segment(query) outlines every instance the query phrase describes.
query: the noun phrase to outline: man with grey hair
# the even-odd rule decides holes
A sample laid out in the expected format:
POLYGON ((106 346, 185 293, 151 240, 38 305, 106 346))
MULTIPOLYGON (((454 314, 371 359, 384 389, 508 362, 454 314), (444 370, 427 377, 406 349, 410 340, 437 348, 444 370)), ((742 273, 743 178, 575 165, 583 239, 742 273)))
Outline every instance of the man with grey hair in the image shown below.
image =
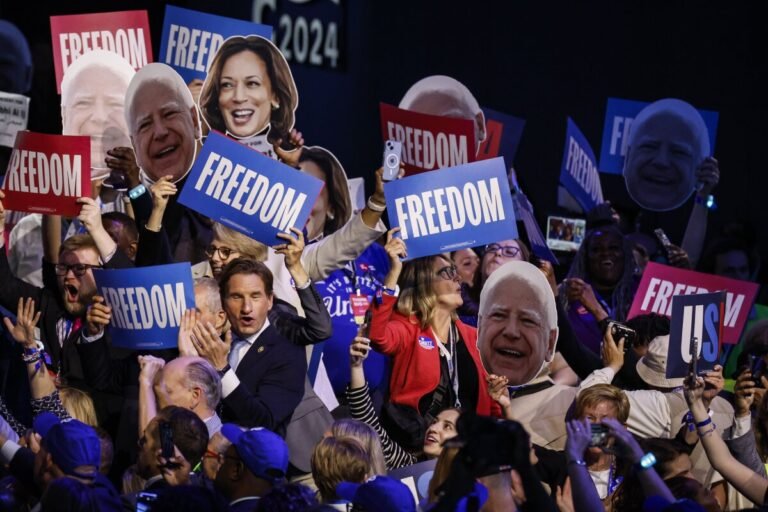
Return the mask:
POLYGON ((205 424, 210 437, 221 429, 222 422, 215 411, 221 399, 221 382, 218 374, 208 361, 200 357, 186 356, 179 357, 164 364, 161 359, 150 356, 141 356, 140 364, 142 368, 140 379, 140 404, 143 421, 147 423, 155 416, 156 410, 171 405, 182 407, 194 412, 205 424), (156 398, 155 404, 152 399, 146 400, 148 393, 153 393, 156 398), (152 391, 146 388, 153 386, 152 391))
POLYGON ((549 365, 555 353, 558 333, 555 297, 543 272, 526 261, 510 261, 495 270, 485 283, 480 295, 477 344, 483 366, 489 374, 489 387, 504 409, 508 419, 519 421, 529 433, 533 444, 562 451, 566 441, 565 414, 578 392, 576 388, 554 383, 549 376, 549 365))
POLYGON ((479 104, 469 89, 456 79, 442 75, 433 75, 420 80, 410 87, 400 102, 399 108, 415 112, 437 116, 459 118, 473 121, 475 128, 475 150, 479 150, 480 143, 485 139, 486 133, 485 116, 479 104))
POLYGON ((193 163, 197 152, 197 142, 202 136, 199 115, 190 92, 180 75, 168 65, 157 63, 152 63, 145 66, 137 72, 128 87, 125 97, 125 117, 136 156, 136 160, 148 182, 154 182, 165 176, 171 176, 173 182, 179 181, 187 174, 193 163))

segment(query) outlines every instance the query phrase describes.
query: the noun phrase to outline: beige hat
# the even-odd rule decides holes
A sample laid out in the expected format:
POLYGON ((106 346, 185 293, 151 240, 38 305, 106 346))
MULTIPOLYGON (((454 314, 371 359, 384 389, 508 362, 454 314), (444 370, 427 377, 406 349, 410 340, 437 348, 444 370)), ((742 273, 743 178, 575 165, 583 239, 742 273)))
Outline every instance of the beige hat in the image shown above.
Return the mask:
POLYGON ((636 367, 639 376, 648 384, 655 387, 666 388, 674 388, 682 386, 684 382, 685 378, 667 378, 666 373, 667 361, 669 349, 669 335, 655 337, 649 344, 647 354, 638 360, 636 367))

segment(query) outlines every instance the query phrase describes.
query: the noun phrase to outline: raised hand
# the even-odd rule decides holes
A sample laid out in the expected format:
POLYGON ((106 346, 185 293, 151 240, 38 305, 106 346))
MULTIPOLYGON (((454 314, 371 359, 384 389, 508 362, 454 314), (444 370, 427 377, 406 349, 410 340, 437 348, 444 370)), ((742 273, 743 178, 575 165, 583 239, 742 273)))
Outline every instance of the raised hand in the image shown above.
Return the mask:
POLYGON ((139 169, 133 149, 129 147, 117 147, 107 151, 108 156, 105 160, 107 167, 114 171, 120 172, 125 176, 129 188, 133 188, 140 184, 139 169))
POLYGON ((153 386, 155 378, 158 372, 164 367, 165 363, 164 359, 149 355, 140 355, 138 358, 138 362, 140 367, 139 382, 142 386, 151 387, 153 386))
POLYGON ((490 374, 486 378, 488 386, 488 392, 491 398, 499 404, 503 410, 511 406, 511 402, 508 389, 508 378, 504 376, 499 376, 494 374, 490 374))
POLYGON ((304 144, 304 139, 302 133, 293 128, 290 133, 288 140, 289 144, 295 149, 286 150, 281 147, 284 142, 283 139, 278 140, 273 146, 275 152, 279 159, 291 167, 298 167, 299 162, 304 144))
POLYGON ((101 218, 101 209, 94 199, 87 197, 82 197, 77 199, 77 203, 81 205, 81 209, 77 218, 86 228, 89 233, 99 230, 104 230, 101 218))
POLYGON ((567 438, 565 452, 570 460, 583 460, 584 453, 588 447, 591 440, 591 425, 589 421, 585 419, 583 420, 573 420, 566 423, 567 438))
POLYGON ((15 326, 8 317, 4 317, 3 321, 7 330, 11 333, 12 337, 25 348, 31 348, 36 346, 35 333, 35 328, 41 316, 41 311, 35 312, 35 300, 27 297, 26 302, 23 298, 19 298, 17 309, 17 322, 15 326))
POLYGON ((614 339, 611 332, 613 323, 610 323, 604 334, 603 342, 601 344, 601 352, 604 366, 612 368, 616 374, 624 364, 625 354, 624 349, 626 340, 623 336, 617 344, 614 339))
POLYGON ((350 345, 350 366, 353 368, 357 368, 362 366, 370 351, 370 339, 359 335, 355 337, 350 345))
POLYGON ((164 211, 167 205, 169 198, 177 193, 177 186, 169 180, 174 179, 171 174, 163 177, 159 180, 150 186, 149 190, 153 201, 153 208, 161 209, 164 211))
POLYGON ((273 247, 276 253, 285 255, 284 256, 286 268, 290 269, 299 264, 301 259, 302 254, 305 247, 305 242, 303 232, 295 227, 291 227, 290 230, 295 235, 295 237, 287 233, 278 233, 277 237, 287 241, 286 243, 277 245, 273 247))
POLYGON ((111 307, 106 304, 104 298, 98 295, 95 295, 92 300, 92 304, 88 309, 86 315, 86 328, 89 336, 94 336, 102 333, 104 329, 111 322, 111 307))
POLYGON ((698 192, 698 196, 705 198, 709 195, 719 182, 720 174, 718 161, 712 157, 707 157, 696 171, 696 177, 699 185, 698 192))
POLYGON ((203 324, 199 322, 192 328, 192 340, 199 355, 209 361, 216 370, 220 371, 226 367, 231 344, 231 331, 226 332, 224 340, 221 340, 214 326, 209 323, 203 324))
POLYGON ((181 356, 200 356, 192 340, 193 330, 199 319, 199 313, 193 308, 185 310, 182 315, 178 337, 178 349, 181 356))

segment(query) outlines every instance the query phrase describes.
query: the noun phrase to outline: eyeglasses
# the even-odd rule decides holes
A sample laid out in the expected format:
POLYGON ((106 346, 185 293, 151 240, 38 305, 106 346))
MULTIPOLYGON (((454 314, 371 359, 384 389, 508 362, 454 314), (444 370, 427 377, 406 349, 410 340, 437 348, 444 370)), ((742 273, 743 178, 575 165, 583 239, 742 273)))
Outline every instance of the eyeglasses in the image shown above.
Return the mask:
POLYGON ((208 258, 213 258, 214 254, 218 252, 219 258, 223 260, 227 260, 233 252, 237 252, 236 250, 225 247, 216 247, 211 245, 206 248, 204 252, 208 258))
POLYGON ((203 458, 210 458, 219 459, 219 458, 224 456, 225 455, 208 449, 207 449, 203 456, 203 458))
POLYGON ((89 269, 96 268, 101 268, 101 265, 94 265, 78 263, 78 264, 69 265, 63 264, 56 264, 55 269, 56 275, 60 276, 64 276, 71 270, 76 277, 82 277, 89 269))
POLYGON ((516 246, 509 245, 503 246, 499 244, 494 243, 486 245, 484 254, 501 252, 501 255, 508 258, 515 258, 520 252, 520 248, 516 246))
POLYGON ((445 280, 455 280, 458 275, 458 268, 454 265, 450 265, 444 267, 437 271, 437 275, 441 278, 445 280))

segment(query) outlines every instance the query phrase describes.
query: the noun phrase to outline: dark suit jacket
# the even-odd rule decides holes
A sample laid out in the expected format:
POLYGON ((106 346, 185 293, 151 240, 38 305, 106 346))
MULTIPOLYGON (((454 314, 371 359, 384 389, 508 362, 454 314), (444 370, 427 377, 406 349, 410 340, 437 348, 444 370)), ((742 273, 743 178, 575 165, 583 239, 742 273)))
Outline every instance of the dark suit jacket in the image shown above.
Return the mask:
POLYGON ((285 427, 304 395, 307 366, 304 348, 293 344, 278 333, 274 325, 270 325, 254 342, 238 365, 236 373, 240 383, 223 401, 222 420, 239 424, 248 427, 264 427, 281 435, 285 435, 285 427))

